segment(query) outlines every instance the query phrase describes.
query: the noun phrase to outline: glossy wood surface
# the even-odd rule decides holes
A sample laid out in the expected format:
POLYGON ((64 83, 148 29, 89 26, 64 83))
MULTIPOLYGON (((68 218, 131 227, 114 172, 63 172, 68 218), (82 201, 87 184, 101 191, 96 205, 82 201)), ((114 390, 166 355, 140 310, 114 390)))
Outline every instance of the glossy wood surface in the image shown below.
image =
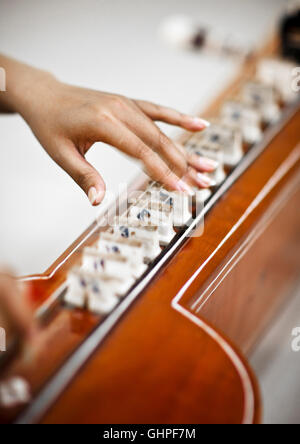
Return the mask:
MULTIPOLYGON (((260 402, 256 382, 249 367, 236 346, 246 353, 251 349, 274 314, 287 299, 293 285, 299 276, 299 212, 296 204, 299 200, 300 140, 300 112, 298 111, 260 156, 222 197, 206 217, 204 235, 189 239, 161 270, 113 328, 54 404, 45 413, 43 404, 28 421, 52 423, 256 423, 260 417, 260 402)), ((34 348, 21 354, 8 366, 1 370, 1 382, 15 375, 22 376, 30 383, 33 400, 55 375, 59 378, 68 359, 90 337, 101 320, 100 316, 66 307, 58 299, 42 321, 42 328, 34 348)), ((32 289, 31 300, 33 307, 40 308, 65 281, 67 272, 80 261, 83 247, 95 243, 100 233, 95 222, 43 275, 28 278, 32 289)), ((253 74, 255 63, 254 59, 247 63, 232 86, 208 110, 207 117, 214 115, 224 99, 235 94, 241 82, 253 74)), ((27 406, 20 405, 14 409, 0 409, 0 422, 11 422, 25 412, 27 406)), ((271 47, 264 50, 264 54, 272 52, 277 42, 272 41, 271 47)))
POLYGON ((43 419, 43 423, 203 423, 228 423, 257 422, 259 413, 259 403, 255 383, 244 361, 229 346, 231 359, 220 344, 204 330, 188 320, 170 307, 170 292, 159 291, 151 292, 141 297, 98 350, 94 358, 87 364, 61 398, 43 419), (235 366, 237 361, 244 370, 242 376, 235 366))
MULTIPOLYGON (((207 217, 203 236, 190 239, 187 243, 153 282, 117 327, 43 420, 45 422, 130 422, 134 419, 141 422, 239 422, 231 416, 240 409, 234 400, 236 395, 230 394, 232 401, 225 417, 219 418, 217 410, 218 401, 213 401, 214 407, 206 408, 209 402, 205 397, 206 389, 213 387, 219 394, 224 375, 222 370, 219 375, 212 356, 207 356, 207 345, 202 348, 200 337, 204 335, 194 317, 186 317, 194 312, 191 307, 200 288, 206 288, 223 263, 229 263, 239 246, 268 214, 272 215, 271 224, 254 242, 253 248, 261 248, 263 255, 259 257, 251 250, 244 256, 243 273, 228 274, 228 287, 221 286, 211 297, 211 302, 203 307, 205 318, 213 318, 215 326, 218 322, 246 351, 252 345, 274 312, 287 296, 292 285, 299 276, 299 212, 295 202, 299 202, 300 156, 299 135, 300 111, 288 125, 261 156, 236 183, 207 217), (223 241, 245 212, 246 216, 233 234, 223 241), (272 274, 264 277, 266 284, 261 279, 267 271, 261 267, 261 262, 268 264, 272 274), (205 374, 203 383, 198 386, 192 381, 191 372, 197 380, 205 374), (164 397, 172 383, 178 390, 171 389, 171 402, 164 397), (196 362, 200 361, 202 366, 208 365, 207 372, 199 371, 196 362), (190 278, 200 269, 197 277, 189 286, 190 278), (82 404, 92 406, 88 411, 82 412, 82 404), (168 405, 165 415, 157 407, 168 405), (195 404, 190 404, 192 391, 195 404), (265 232, 267 248, 263 248, 265 232), (277 213, 274 208, 279 201, 277 213), (178 382, 181 374, 183 384, 178 382), (183 345, 181 337, 187 339, 183 345), (133 391, 134 381, 138 382, 133 391), (277 264, 273 271, 274 260, 277 264)), ((202 311, 197 315, 202 322, 202 311)))

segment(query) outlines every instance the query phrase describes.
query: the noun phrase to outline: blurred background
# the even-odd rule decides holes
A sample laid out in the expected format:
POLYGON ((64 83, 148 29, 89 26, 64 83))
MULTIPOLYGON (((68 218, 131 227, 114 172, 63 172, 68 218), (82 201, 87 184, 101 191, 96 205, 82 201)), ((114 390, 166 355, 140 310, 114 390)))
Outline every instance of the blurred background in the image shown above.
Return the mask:
MULTIPOLYGON (((63 81, 88 87, 122 94, 161 103, 189 113, 200 111, 224 88, 238 67, 237 61, 211 54, 202 55, 174 49, 163 43, 158 34, 160 23, 170 15, 182 13, 211 26, 221 33, 234 33, 242 44, 258 46, 264 43, 286 4, 286 0, 151 0, 54 0, 50 1, 32 0, 0 0, 0 51, 52 72, 63 81)), ((49 159, 26 125, 19 116, 2 116, 0 118, 0 263, 9 264, 20 275, 43 272, 81 233, 96 216, 98 211, 91 207, 85 195, 66 174, 49 159)), ((291 353, 289 343, 292 328, 300 324, 299 297, 296 293, 293 308, 289 307, 256 352, 252 363, 260 379, 264 397, 266 422, 300 422, 300 405, 297 406, 300 383, 298 382, 300 354, 291 353)), ((120 182, 130 182, 139 172, 140 166, 104 144, 95 144, 87 158, 100 170, 110 191, 116 193, 120 182)), ((163 126, 168 135, 176 135, 176 130, 163 126)))

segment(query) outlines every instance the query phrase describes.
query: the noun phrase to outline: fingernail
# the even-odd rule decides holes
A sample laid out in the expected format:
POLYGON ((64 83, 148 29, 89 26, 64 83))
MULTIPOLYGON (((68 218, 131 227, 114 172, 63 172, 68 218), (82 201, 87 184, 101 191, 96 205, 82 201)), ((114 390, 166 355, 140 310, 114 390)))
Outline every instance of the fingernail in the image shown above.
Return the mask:
POLYGON ((182 180, 179 180, 177 183, 177 190, 183 192, 187 193, 188 195, 193 196, 195 195, 195 193, 192 189, 187 183, 182 180))
POLYGON ((207 169, 210 171, 212 170, 216 170, 216 169, 219 165, 220 164, 216 161, 208 158, 199 158, 197 162, 200 168, 207 169))
POLYGON ((88 198, 92 206, 96 205, 98 202, 97 201, 99 197, 99 193, 97 191, 95 187, 91 187, 88 192, 88 198))
POLYGON ((193 120, 192 121, 193 125, 199 127, 201 129, 207 128, 211 125, 210 124, 207 120, 201 118, 195 117, 191 119, 193 120))
POLYGON ((216 186, 216 182, 209 177, 204 174, 198 173, 197 172, 197 177, 199 185, 206 188, 209 187, 216 186))

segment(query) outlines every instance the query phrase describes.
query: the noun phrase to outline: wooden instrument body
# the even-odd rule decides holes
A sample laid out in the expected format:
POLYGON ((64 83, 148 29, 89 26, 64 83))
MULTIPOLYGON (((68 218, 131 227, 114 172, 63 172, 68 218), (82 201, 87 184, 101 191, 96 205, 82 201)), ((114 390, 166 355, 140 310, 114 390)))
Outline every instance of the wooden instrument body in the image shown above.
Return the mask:
POLYGON ((232 372, 232 363, 238 369, 237 361, 242 362, 235 352, 223 366, 221 373, 217 356, 225 342, 217 340, 212 348, 209 324, 225 332, 245 353, 249 352, 274 314, 287 299, 299 278, 300 248, 300 214, 298 206, 300 194, 300 112, 298 112, 260 157, 232 187, 206 218, 204 234, 200 237, 192 237, 155 279, 104 343, 95 356, 85 367, 59 401, 46 416, 45 422, 69 421, 74 422, 121 422, 167 422, 224 423, 257 422, 259 417, 258 394, 246 364, 247 373, 232 372), (226 373, 228 364, 235 382, 224 387, 228 382, 226 373), (243 396, 238 401, 232 387, 242 389, 243 396), (215 397, 211 406, 206 391, 210 392, 212 385, 215 397), (222 392, 222 414, 218 410, 218 396, 222 392), (92 406, 88 412, 83 412, 80 406, 86 404, 92 406), (224 393, 228 394, 228 400, 223 399, 224 393), (209 356, 207 347, 214 352, 209 356), (171 398, 166 401, 166 391, 171 398))
MULTIPOLYGON (((40 311, 44 323, 33 357, 21 356, 2 372, 2 380, 15 374, 24 377, 29 383, 36 400, 25 409, 21 406, 0 412, 1 422, 17 421, 22 422, 66 423, 257 423, 260 417, 260 402, 255 380, 246 362, 232 344, 237 345, 244 354, 249 352, 274 314, 287 299, 291 289, 299 277, 300 249, 300 213, 297 205, 300 195, 300 106, 295 106, 280 128, 276 128, 265 148, 247 162, 245 173, 231 177, 232 182, 206 216, 203 235, 187 239, 153 276, 142 291, 124 299, 114 314, 102 321, 100 316, 66 307, 55 298, 60 292, 69 270, 80 261, 83 247, 95 243, 100 231, 95 222, 44 275, 28 278, 32 286, 33 303, 40 311)), ((208 117, 213 114, 224 97, 220 97, 207 113, 208 117)), ((235 83, 225 94, 231 95, 239 83, 235 83)), ((251 75, 252 63, 246 66, 247 76, 251 75)), ((239 78, 245 78, 245 70, 239 78)))

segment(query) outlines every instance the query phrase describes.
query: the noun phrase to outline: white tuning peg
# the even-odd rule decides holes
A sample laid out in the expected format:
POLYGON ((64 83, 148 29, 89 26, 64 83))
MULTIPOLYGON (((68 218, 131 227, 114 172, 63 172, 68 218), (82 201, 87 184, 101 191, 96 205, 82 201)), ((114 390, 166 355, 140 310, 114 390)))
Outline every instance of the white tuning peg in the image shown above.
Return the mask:
POLYGON ((64 299, 65 302, 73 306, 82 308, 87 305, 91 310, 101 314, 107 314, 115 307, 118 302, 118 297, 115 295, 113 287, 109 281, 101 280, 99 274, 89 272, 76 268, 69 273, 67 283, 68 287, 64 299))
POLYGON ((211 190, 207 188, 205 189, 201 189, 195 188, 196 203, 199 204, 203 204, 211 197, 212 193, 212 191, 211 190))
POLYGON ((138 220, 131 217, 124 216, 120 217, 115 217, 115 225, 111 227, 111 231, 117 236, 129 239, 136 239, 142 242, 144 251, 144 259, 146 262, 150 262, 154 260, 161 252, 159 240, 159 236, 158 227, 150 225, 146 225, 142 223, 138 220))
POLYGON ((174 199, 171 192, 164 189, 161 184, 157 183, 152 183, 151 187, 148 187, 144 196, 143 200, 148 202, 152 200, 156 202, 160 202, 163 204, 168 205, 173 208, 174 200, 174 199))
POLYGON ((64 296, 64 301, 69 304, 75 307, 82 308, 86 305, 87 297, 87 286, 88 284, 86 279, 84 278, 83 273, 80 273, 78 269, 70 270, 67 280, 67 290, 64 296))
POLYGON ((116 293, 121 296, 126 293, 134 284, 135 280, 132 274, 132 268, 128 259, 124 256, 113 254, 105 254, 101 253, 95 248, 86 247, 83 252, 82 263, 81 269, 90 272, 100 273, 116 279, 115 285, 116 293))
POLYGON ((190 208, 192 204, 192 197, 184 193, 174 192, 168 191, 164 189, 164 188, 157 184, 152 187, 147 193, 145 197, 145 201, 161 202, 162 204, 169 205, 173 210, 173 225, 176 227, 181 227, 187 224, 187 222, 191 219, 192 215, 190 208))
POLYGON ((221 114, 222 122, 226 123, 236 128, 241 130, 243 138, 246 143, 251 144, 258 143, 262 138, 263 133, 261 127, 261 113, 253 107, 250 106, 238 101, 228 101, 224 103, 221 109, 221 114))
POLYGON ((103 275, 102 278, 96 275, 92 278, 89 286, 89 290, 87 300, 87 306, 90 311, 103 315, 109 314, 115 307, 118 303, 119 299, 115 293, 118 291, 124 291, 116 284, 118 279, 113 279, 108 276, 103 275))
POLYGON ((224 167, 224 153, 220 145, 218 145, 205 139, 200 136, 193 138, 188 142, 186 146, 189 151, 201 157, 205 157, 210 159, 216 161, 218 166, 213 172, 209 173, 205 173, 211 180, 213 185, 220 185, 224 181, 226 177, 226 173, 224 167))
MULTIPOLYGON (((114 295, 114 300, 116 295, 120 299, 125 295, 135 282, 135 279, 130 276, 130 281, 122 278, 117 275, 111 275, 104 272, 102 273, 93 273, 93 276, 100 286, 102 298, 103 300, 104 293, 102 290, 103 288, 110 293, 114 295)), ((99 296, 99 290, 97 290, 98 286, 94 283, 89 292, 88 299, 92 296, 95 298, 99 296)))
POLYGON ((297 69, 297 65, 295 63, 285 60, 278 59, 272 58, 268 58, 261 60, 257 67, 257 77, 259 81, 267 85, 273 86, 279 94, 282 101, 288 103, 295 101, 298 95, 297 91, 292 88, 292 83, 294 78, 293 75, 294 70, 297 69))
POLYGON ((235 128, 231 125, 227 125, 223 122, 217 119, 210 119, 211 124, 202 134, 201 141, 211 147, 211 150, 216 152, 219 151, 223 153, 222 162, 226 165, 231 167, 235 166, 239 163, 243 156, 243 147, 242 134, 239 129, 235 128))
POLYGON ((261 112, 264 123, 272 123, 278 121, 280 117, 281 113, 280 107, 277 102, 276 94, 274 89, 271 85, 263 84, 259 82, 251 82, 247 82, 242 89, 241 94, 241 99, 247 104, 256 108, 261 112))
POLYGON ((170 207, 170 205, 163 204, 160 202, 151 202, 151 206, 149 209, 149 202, 145 201, 141 201, 134 205, 129 208, 129 216, 140 221, 142 224, 151 225, 158 227, 159 239, 161 245, 165 245, 169 244, 176 234, 173 227, 173 208, 170 207))
POLYGON ((190 209, 192 204, 192 197, 184 193, 174 192, 169 193, 171 194, 173 201, 173 223, 175 227, 181 227, 187 224, 188 222, 192 217, 192 213, 190 209))
POLYGON ((31 388, 27 380, 22 377, 16 376, 12 376, 8 378, 3 378, 0 383, 0 408, 7 409, 17 408, 21 405, 27 404, 32 400, 32 395, 31 388))
POLYGON ((221 184, 226 178, 226 173, 224 167, 222 163, 219 163, 219 164, 216 169, 212 172, 208 173, 204 173, 211 179, 212 184, 216 184, 214 185, 217 186, 221 184))
POLYGON ((128 259, 132 268, 132 273, 134 277, 138 278, 146 271, 147 267, 144 261, 144 250, 143 243, 139 240, 131 238, 127 239, 123 237, 118 237, 112 233, 105 232, 100 235, 97 247, 100 253, 109 253, 124 256, 128 259))

